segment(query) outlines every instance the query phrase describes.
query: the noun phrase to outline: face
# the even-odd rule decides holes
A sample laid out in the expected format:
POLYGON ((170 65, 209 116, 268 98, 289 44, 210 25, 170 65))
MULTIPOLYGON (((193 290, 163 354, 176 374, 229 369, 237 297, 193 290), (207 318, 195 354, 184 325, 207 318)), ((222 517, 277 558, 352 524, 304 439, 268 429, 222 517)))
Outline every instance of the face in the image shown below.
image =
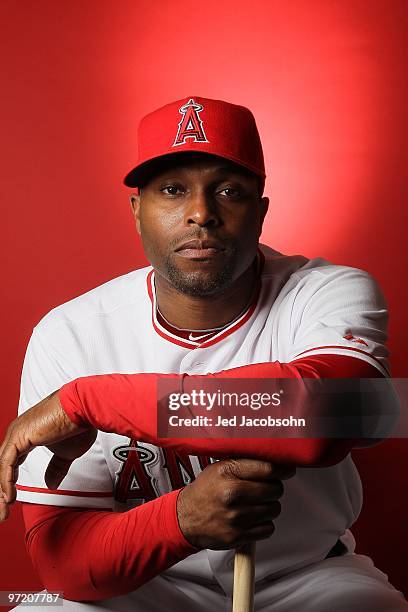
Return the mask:
POLYGON ((236 282, 254 261, 264 218, 268 208, 268 199, 260 196, 258 178, 250 173, 242 172, 237 165, 218 158, 206 157, 202 159, 192 158, 178 165, 158 171, 141 190, 140 195, 131 197, 132 207, 136 222, 137 230, 141 237, 146 256, 159 275, 178 291, 191 296, 201 297, 219 293, 236 282))

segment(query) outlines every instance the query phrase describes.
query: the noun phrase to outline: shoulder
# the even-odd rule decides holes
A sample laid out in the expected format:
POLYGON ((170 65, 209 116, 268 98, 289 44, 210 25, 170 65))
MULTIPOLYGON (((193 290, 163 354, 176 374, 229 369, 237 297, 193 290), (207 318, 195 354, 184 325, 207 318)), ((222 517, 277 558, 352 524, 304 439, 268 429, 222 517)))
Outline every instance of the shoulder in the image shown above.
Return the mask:
POLYGON ((286 281, 288 290, 293 290, 307 299, 316 294, 321 295, 324 300, 328 295, 341 296, 342 300, 346 299, 355 300, 362 296, 377 301, 385 301, 377 280, 368 272, 359 268, 331 263, 330 261, 320 257, 309 259, 301 255, 285 255, 266 246, 261 244, 261 250, 265 258, 264 270, 262 275, 265 279, 269 278, 273 280, 277 276, 284 276, 286 281))
POLYGON ((151 268, 151 266, 135 270, 110 280, 103 284, 54 308, 43 317, 34 328, 35 334, 51 334, 61 327, 72 326, 83 324, 95 317, 106 317, 121 309, 139 304, 144 300, 148 299, 147 294, 146 280, 151 268))

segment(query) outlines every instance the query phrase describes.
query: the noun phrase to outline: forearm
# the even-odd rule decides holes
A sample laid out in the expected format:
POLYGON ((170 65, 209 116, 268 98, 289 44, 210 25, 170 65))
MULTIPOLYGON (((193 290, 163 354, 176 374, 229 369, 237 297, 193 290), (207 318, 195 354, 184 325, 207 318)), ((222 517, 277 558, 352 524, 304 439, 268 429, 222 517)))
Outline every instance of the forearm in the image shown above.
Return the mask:
POLYGON ((23 504, 23 508, 27 530, 27 547, 35 567, 44 585, 49 591, 58 590, 63 591, 65 599, 95 601, 131 592, 197 550, 186 541, 178 525, 176 509, 178 490, 123 513, 113 513, 108 511, 76 510, 41 506, 37 509, 34 504, 23 504))
MULTIPOLYGON (((306 466, 327 465, 339 462, 352 448, 355 440, 274 438, 248 439, 157 438, 157 381, 161 378, 177 378, 177 375, 149 374, 113 374, 78 379, 64 386, 59 393, 61 404, 71 420, 79 424, 90 423, 101 430, 119 433, 161 446, 169 446, 194 454, 206 454, 214 457, 245 456, 251 458, 260 458, 274 462, 287 463, 306 466)), ((331 355, 329 360, 310 358, 287 364, 276 362, 245 366, 209 375, 205 378, 288 378, 373 377, 381 375, 374 367, 360 360, 331 355)), ((187 377, 189 384, 199 380, 200 376, 187 377)))

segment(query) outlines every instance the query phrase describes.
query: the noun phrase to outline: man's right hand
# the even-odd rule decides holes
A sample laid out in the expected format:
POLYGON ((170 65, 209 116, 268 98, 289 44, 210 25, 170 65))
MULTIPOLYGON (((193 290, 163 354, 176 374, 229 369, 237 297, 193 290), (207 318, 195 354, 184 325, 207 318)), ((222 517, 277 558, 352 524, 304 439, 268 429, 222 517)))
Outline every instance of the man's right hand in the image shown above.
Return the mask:
POLYGON ((177 504, 177 513, 180 527, 186 539, 193 545, 200 549, 204 548, 218 550, 236 548, 247 542, 268 538, 275 530, 273 520, 280 514, 281 508, 278 500, 284 494, 282 480, 290 478, 295 475, 296 469, 291 467, 274 465, 269 462, 260 460, 240 458, 223 460, 210 465, 201 472, 193 482, 185 487, 179 494, 177 504))
POLYGON ((60 404, 57 391, 25 412, 12 422, 8 428, 3 442, 0 447, 0 522, 4 521, 9 515, 9 509, 16 499, 16 483, 18 475, 18 466, 22 464, 31 450, 37 446, 45 445, 54 453, 50 461, 45 474, 45 481, 48 489, 57 489, 59 485, 67 473, 73 461, 92 447, 97 435, 97 430, 91 426, 85 427, 80 427, 70 421, 60 404))

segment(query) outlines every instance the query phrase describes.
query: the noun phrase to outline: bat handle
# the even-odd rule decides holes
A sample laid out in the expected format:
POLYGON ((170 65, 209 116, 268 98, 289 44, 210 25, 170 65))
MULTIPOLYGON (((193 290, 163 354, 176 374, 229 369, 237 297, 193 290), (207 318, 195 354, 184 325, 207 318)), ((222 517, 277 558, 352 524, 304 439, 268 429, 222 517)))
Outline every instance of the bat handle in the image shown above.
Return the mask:
POLYGON ((251 542, 244 545, 235 551, 234 568, 233 603, 232 612, 253 612, 254 598, 255 555, 256 547, 256 542, 251 542))

